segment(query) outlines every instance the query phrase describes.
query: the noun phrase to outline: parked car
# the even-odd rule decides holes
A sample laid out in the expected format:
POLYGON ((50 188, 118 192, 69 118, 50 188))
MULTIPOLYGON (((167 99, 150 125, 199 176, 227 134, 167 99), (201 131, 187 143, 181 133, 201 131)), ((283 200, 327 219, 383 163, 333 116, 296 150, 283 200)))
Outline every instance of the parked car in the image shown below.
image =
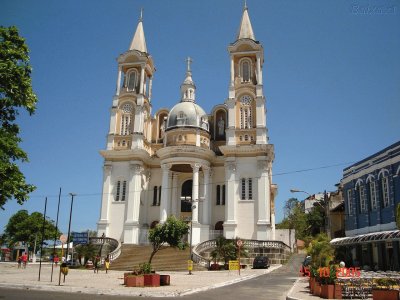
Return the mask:
POLYGON ((270 267, 270 263, 268 257, 264 256, 256 256, 253 262, 253 269, 265 268, 269 268, 270 267))

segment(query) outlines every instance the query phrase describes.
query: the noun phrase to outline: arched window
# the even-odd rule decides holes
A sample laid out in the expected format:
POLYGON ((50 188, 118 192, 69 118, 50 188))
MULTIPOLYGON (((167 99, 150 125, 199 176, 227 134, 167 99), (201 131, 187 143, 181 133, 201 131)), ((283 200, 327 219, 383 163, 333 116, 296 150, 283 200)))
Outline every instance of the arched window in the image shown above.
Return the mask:
POLYGON ((372 179, 369 183, 369 191, 370 195, 371 207, 372 210, 376 210, 377 208, 377 204, 376 189, 376 185, 375 181, 372 181, 372 179))
POLYGON ((383 176, 381 180, 382 195, 383 203, 383 207, 388 207, 389 205, 389 180, 388 176, 383 176))
POLYGON ((120 131, 120 135, 129 135, 131 132, 131 119, 133 108, 132 104, 128 103, 125 103, 122 107, 121 122, 120 131))
POLYGON ((248 61, 244 61, 242 64, 242 71, 243 81, 245 82, 249 82, 250 80, 250 65, 248 61))
POLYGON ((124 180, 118 180, 116 184, 116 190, 115 201, 125 201, 126 199, 126 192, 127 182, 124 180))
POLYGON ((367 212, 367 203, 365 190, 365 186, 361 184, 358 188, 359 196, 360 208, 360 212, 363 213, 367 212))
POLYGON ((244 59, 240 61, 240 69, 241 81, 244 82, 250 82, 251 80, 251 60, 247 58, 244 59))
POLYGON ((131 70, 128 74, 127 86, 127 90, 130 91, 136 91, 137 79, 137 71, 135 70, 131 70))
POLYGON ((240 102, 240 128, 243 129, 249 129, 253 127, 252 124, 252 100, 251 96, 247 95, 245 95, 241 97, 240 102))

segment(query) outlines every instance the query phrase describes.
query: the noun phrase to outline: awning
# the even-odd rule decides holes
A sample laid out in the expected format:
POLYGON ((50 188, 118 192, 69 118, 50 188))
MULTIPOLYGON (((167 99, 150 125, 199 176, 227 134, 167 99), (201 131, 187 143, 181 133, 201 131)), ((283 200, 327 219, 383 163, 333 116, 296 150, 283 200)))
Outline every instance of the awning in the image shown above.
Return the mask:
POLYGON ((336 238, 331 240, 330 242, 332 246, 342 246, 349 245, 370 243, 377 242, 396 241, 400 241, 400 230, 394 230, 392 231, 384 231, 364 234, 351 237, 336 238))

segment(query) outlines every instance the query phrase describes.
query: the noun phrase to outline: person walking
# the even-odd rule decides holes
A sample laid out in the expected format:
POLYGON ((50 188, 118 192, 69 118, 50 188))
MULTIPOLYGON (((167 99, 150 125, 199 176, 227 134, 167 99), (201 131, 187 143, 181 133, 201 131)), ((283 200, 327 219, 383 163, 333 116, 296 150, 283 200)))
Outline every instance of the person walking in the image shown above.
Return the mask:
POLYGON ((21 258, 22 260, 23 268, 25 269, 27 264, 28 258, 27 254, 26 253, 25 251, 21 258))
POLYGON ((21 256, 18 256, 17 261, 18 265, 18 269, 22 268, 21 267, 22 260, 21 256))
POLYGON ((109 256, 108 254, 105 260, 105 267, 106 273, 107 275, 110 265, 110 261, 109 256))
POLYGON ((99 269, 100 260, 100 256, 99 258, 98 254, 94 260, 94 273, 98 273, 99 269))
POLYGON ((53 258, 54 263, 57 268, 59 262, 59 258, 57 254, 55 254, 53 258))

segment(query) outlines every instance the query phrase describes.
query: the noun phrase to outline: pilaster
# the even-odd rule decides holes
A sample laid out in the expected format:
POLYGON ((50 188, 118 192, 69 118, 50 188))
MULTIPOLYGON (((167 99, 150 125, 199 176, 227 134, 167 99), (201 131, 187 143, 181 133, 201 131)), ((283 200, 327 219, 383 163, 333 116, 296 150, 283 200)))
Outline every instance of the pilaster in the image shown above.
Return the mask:
POLYGON ((162 189, 161 193, 160 210, 160 223, 164 223, 167 219, 168 214, 169 194, 169 185, 168 187, 169 181, 169 176, 171 164, 163 164, 161 165, 162 173, 162 189))
POLYGON ((192 196, 192 222, 194 223, 198 223, 199 218, 199 202, 198 204, 199 198, 199 170, 201 166, 200 164, 196 163, 192 164, 191 165, 191 166, 193 170, 193 175, 192 196))
POLYGON ((236 193, 237 189, 236 174, 236 163, 233 159, 229 161, 226 161, 225 166, 226 190, 225 218, 224 227, 224 234, 226 238, 236 238, 236 229, 237 225, 236 216, 237 197, 236 193))

